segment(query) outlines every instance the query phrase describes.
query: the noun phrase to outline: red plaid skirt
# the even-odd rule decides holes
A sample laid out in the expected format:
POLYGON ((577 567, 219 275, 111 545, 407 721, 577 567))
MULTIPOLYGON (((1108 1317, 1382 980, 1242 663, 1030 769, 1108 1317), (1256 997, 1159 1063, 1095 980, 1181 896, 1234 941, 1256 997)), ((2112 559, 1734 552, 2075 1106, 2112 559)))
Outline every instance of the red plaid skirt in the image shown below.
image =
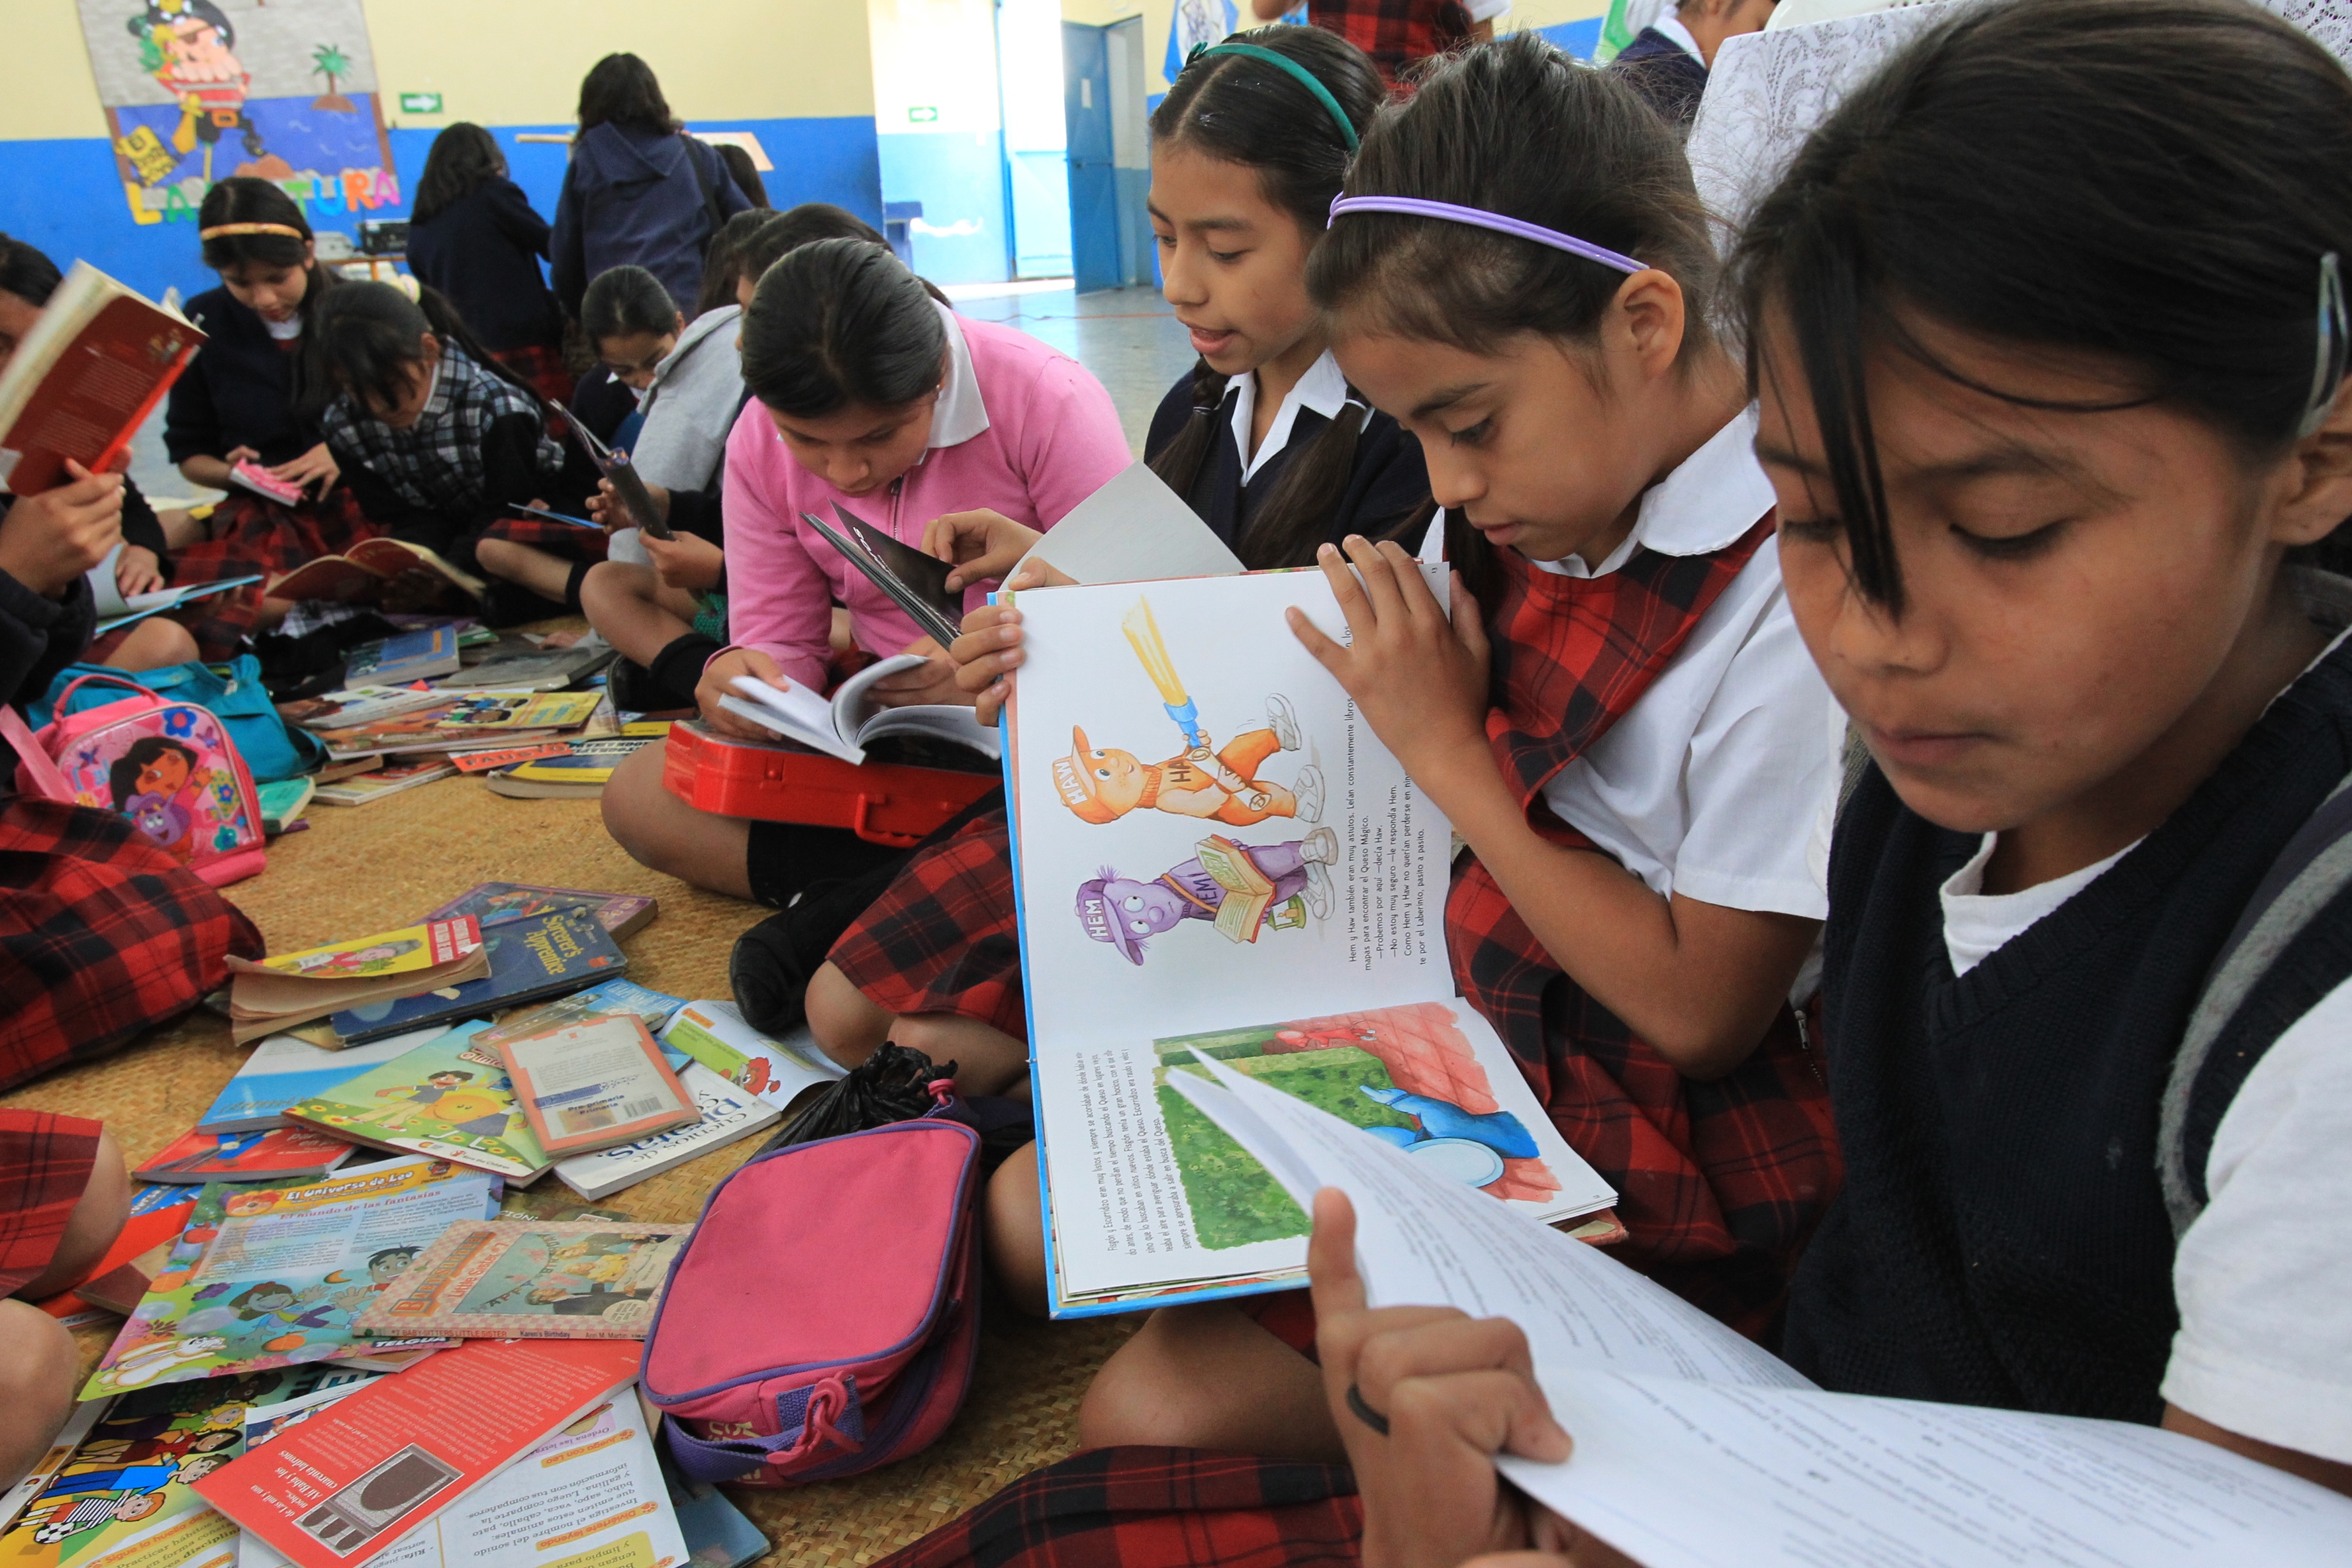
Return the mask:
POLYGON ((975 818, 951 836, 919 847, 885 892, 836 940, 828 960, 874 1003, 894 1016, 942 1013, 976 1019, 1020 1040, 1026 1037, 1007 818, 1001 807, 975 818))
POLYGON ((574 378, 567 368, 560 345, 533 344, 492 353, 492 358, 528 384, 543 401, 570 403, 574 388, 574 378))
POLYGON ((1296 1568, 1299 1565, 1353 1568, 1360 1560, 1361 1510, 1351 1474, 1343 1467, 1248 1458, 1180 1448, 1114 1447, 1086 1451, 1021 1479, 970 1512, 876 1565, 880 1568, 1296 1568))
POLYGON ((607 557, 608 538, 604 531, 530 516, 507 516, 491 522, 482 531, 481 537, 498 539, 530 547, 572 562, 604 562, 607 557))
POLYGON ((37 1110, 0 1109, 0 1298, 7 1298, 47 1269, 93 1170, 101 1127, 97 1121, 37 1110))
POLYGON ((386 531, 367 520, 351 489, 338 487, 322 500, 289 506, 246 492, 235 492, 215 506, 210 525, 213 536, 172 552, 173 584, 184 585, 257 574, 264 581, 194 602, 178 616, 194 636, 202 659, 216 661, 232 658, 258 618, 267 582, 312 560, 337 553, 386 531))
POLYGON ((0 1090, 48 1069, 102 1054, 152 1026, 181 1014, 227 979, 226 955, 259 958, 266 949, 247 917, 171 857, 152 847, 119 813, 21 797, 0 798, 0 1090))

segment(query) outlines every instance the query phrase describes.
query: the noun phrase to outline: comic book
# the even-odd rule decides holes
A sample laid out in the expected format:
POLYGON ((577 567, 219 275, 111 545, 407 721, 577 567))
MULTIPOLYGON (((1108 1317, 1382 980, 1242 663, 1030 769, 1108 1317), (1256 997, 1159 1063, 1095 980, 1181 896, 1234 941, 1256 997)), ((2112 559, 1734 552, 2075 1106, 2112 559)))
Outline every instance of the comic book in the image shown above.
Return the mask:
POLYGON ((585 723, 604 698, 600 691, 544 693, 487 690, 467 693, 436 718, 436 728, 450 734, 496 739, 517 731, 547 731, 574 729, 585 723))
POLYGON ((588 905, 615 941, 630 936, 654 919, 659 907, 654 897, 502 881, 478 883, 428 915, 427 919, 444 919, 470 914, 486 925, 588 905))
POLYGON ((267 1371, 399 1348, 378 1342, 354 1348, 350 1321, 449 1222, 495 1214, 499 1185, 495 1177, 436 1160, 398 1160, 302 1185, 255 1188, 216 1184, 204 1187, 164 1273, 158 1275, 80 1394, 83 1400, 152 1385, 267 1371))
POLYGON ((517 1105, 505 1065, 495 1047, 483 1046, 476 1037, 488 1025, 471 1023, 447 1031, 391 1060, 285 1108, 284 1120, 360 1143, 459 1163, 524 1185, 538 1178, 551 1164, 517 1105))
POLYGON ((354 1324, 360 1332, 406 1339, 426 1334, 467 1338, 644 1339, 673 1264, 693 1226, 585 1220, 555 1223, 499 1219, 454 1223, 354 1324))
MULTIPOLYGON (((1006 712, 1006 765, 1054 1312, 1068 1316, 1290 1288, 1303 1281, 1308 1218, 1276 1181, 1187 1100, 1178 1086, 1209 1058, 1327 1110, 1533 1217, 1552 1223, 1605 1209, 1615 1194, 1561 1139, 1486 1020, 1454 994, 1444 930, 1452 829, 1286 624, 1291 607, 1342 640, 1345 622, 1319 571, 1035 590, 1020 595, 1027 653, 1006 712)), ((1424 568, 1443 603, 1444 566, 1424 568)))
POLYGON ((321 1046, 287 1032, 267 1037, 257 1043, 196 1124, 198 1133, 226 1133, 271 1129, 284 1125, 280 1113, 289 1106, 402 1055, 446 1031, 436 1026, 346 1048, 321 1046))

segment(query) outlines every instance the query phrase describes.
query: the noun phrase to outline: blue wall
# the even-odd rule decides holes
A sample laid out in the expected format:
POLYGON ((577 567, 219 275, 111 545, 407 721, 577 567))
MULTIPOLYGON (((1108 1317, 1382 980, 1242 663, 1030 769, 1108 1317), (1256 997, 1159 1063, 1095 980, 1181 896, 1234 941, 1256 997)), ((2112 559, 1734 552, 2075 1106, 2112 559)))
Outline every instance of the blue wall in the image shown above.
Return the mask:
POLYGON ((963 233, 926 234, 909 225, 915 272, 934 282, 1001 281, 1013 276, 1005 215, 1005 193, 1001 132, 893 132, 879 137, 881 189, 887 202, 921 202, 924 226, 963 233))
POLYGON ((1541 35, 1557 47, 1579 58, 1591 60, 1597 49, 1605 17, 1592 17, 1538 29, 1541 35))
MULTIPOLYGON (((198 263, 194 223, 182 220, 142 226, 132 220, 113 155, 102 137, 11 142, 0 147, 0 229, 42 248, 63 267, 79 258, 153 298, 176 286, 185 297, 215 286, 218 279, 198 263)), ((873 120, 862 116, 697 122, 697 130, 754 132, 776 167, 762 176, 771 200, 779 210, 803 201, 825 201, 843 206, 879 227, 882 222, 880 163, 873 120)), ((568 148, 555 143, 517 143, 519 132, 564 132, 568 125, 494 127, 514 176, 543 216, 552 217, 565 167, 568 148)), ((361 215, 313 213, 314 226, 355 234, 358 216, 403 217, 436 131, 396 129, 389 133, 404 203, 361 215)), ((1002 253, 1001 224, 990 222, 988 237, 1002 253)))

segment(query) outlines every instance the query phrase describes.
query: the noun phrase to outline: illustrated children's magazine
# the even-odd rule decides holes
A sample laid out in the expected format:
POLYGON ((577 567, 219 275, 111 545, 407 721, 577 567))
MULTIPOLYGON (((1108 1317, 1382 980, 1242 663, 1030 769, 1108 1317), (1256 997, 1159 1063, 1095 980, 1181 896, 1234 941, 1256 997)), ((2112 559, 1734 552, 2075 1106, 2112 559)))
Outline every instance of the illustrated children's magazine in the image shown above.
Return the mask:
POLYGON ((491 962, 479 924, 471 917, 462 916, 252 961, 231 955, 230 1010, 234 1037, 238 1043, 349 1008, 439 990, 488 973, 491 962))
MULTIPOLYGON (((421 994, 376 997, 334 1013, 328 1021, 343 1043, 358 1043, 436 1024, 447 1024, 572 991, 622 974, 627 961, 590 909, 582 908, 495 922, 480 929, 489 973, 421 994)), ((459 919, 467 925, 475 923, 469 915, 459 919)))
MULTIPOLYGON (((1308 1218, 1276 1180, 1186 1100, 1178 1085, 1211 1058, 1352 1122, 1423 1163, 1547 1223, 1605 1208, 1615 1195, 1555 1131, 1492 1028, 1453 991, 1444 929, 1452 830, 1285 622, 1288 606, 1344 640, 1345 622, 1319 571, 1030 591, 1020 595, 1027 653, 1006 714, 1020 926, 1055 1313, 1067 1315, 1291 1287, 1303 1278, 1308 1218)), ((1442 599, 1444 566, 1425 567, 1442 599)))
POLYGON ((361 1332, 406 1338, 427 1334, 470 1338, 645 1338, 674 1259, 694 1227, 689 1225, 584 1220, 555 1223, 506 1219, 456 1223, 431 1245, 354 1325, 361 1332))
POLYGON ((679 1008, 662 1036, 665 1047, 680 1051, 735 1085, 772 1104, 786 1107, 801 1091, 842 1079, 845 1070, 825 1056, 805 1027, 785 1041, 772 1040, 751 1028, 732 1002, 700 999, 679 1008))
POLYGON ((485 1047, 477 1037, 488 1025, 472 1023, 446 1032, 389 1061, 285 1108, 284 1118, 342 1139, 468 1165, 527 1185, 551 1164, 517 1105, 505 1064, 495 1047, 485 1047))
POLYGON ((341 1050, 313 1044, 292 1034, 270 1035, 257 1043, 199 1121, 194 1131, 204 1133, 242 1132, 284 1126, 281 1112, 288 1107, 402 1055, 447 1031, 432 1026, 341 1050))
POLYGON ((354 1347, 351 1321, 453 1221, 494 1215, 500 1188, 497 1178, 439 1160, 397 1160, 300 1186, 252 1188, 216 1184, 203 1188, 185 1232, 80 1394, 84 1400, 136 1388, 376 1353, 394 1347, 378 1341, 354 1347))
POLYGON ((353 1144, 310 1129, 275 1128, 267 1130, 220 1133, 194 1131, 179 1138, 133 1173, 142 1182, 200 1184, 214 1182, 285 1181, 326 1175, 340 1167, 354 1152, 353 1144))
POLYGON ((502 881, 478 884, 430 914, 427 919, 446 919, 470 913, 485 925, 587 906, 615 940, 626 938, 653 920, 659 907, 652 896, 622 894, 502 881))

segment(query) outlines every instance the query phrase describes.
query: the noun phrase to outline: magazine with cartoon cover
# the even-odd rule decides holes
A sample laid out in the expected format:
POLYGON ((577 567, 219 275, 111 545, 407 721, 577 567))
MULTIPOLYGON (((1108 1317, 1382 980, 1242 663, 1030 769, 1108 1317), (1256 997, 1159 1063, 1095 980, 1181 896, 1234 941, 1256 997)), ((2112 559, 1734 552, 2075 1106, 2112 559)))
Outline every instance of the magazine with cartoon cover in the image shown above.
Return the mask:
POLYGON ((426 1334, 479 1338, 644 1338, 676 1256, 694 1227, 690 1225, 584 1220, 556 1223, 502 1219, 456 1223, 425 1249, 404 1276, 370 1306, 354 1326, 362 1332, 406 1339, 426 1334))
MULTIPOLYGON (((1343 1118, 1544 1221, 1604 1209, 1616 1196, 1558 1134, 1491 1027, 1454 993, 1444 932, 1452 830, 1286 623, 1291 606, 1344 642, 1345 622, 1321 573, 1308 571, 1024 592, 1024 658, 1006 714, 1017 895, 1055 1312, 1066 1316, 1287 1288, 1302 1280, 1308 1220, 1276 1181, 1171 1086, 1209 1056, 1343 1118)), ((1443 600, 1444 565, 1423 568, 1443 600)))
POLYGON ((317 1128, 341 1138, 387 1149, 457 1162, 528 1185, 551 1165, 518 1104, 505 1064, 496 1049, 478 1038, 488 1024, 471 1023, 442 1033, 393 1059, 287 1107, 282 1114, 290 1122, 317 1128))
POLYGON ((380 1340, 354 1345, 351 1321, 453 1221, 495 1214, 501 1184, 495 1176, 436 1160, 409 1158, 300 1185, 257 1188, 215 1184, 202 1189, 182 1238, 80 1394, 83 1400, 139 1388, 376 1353, 394 1347, 380 1340))

